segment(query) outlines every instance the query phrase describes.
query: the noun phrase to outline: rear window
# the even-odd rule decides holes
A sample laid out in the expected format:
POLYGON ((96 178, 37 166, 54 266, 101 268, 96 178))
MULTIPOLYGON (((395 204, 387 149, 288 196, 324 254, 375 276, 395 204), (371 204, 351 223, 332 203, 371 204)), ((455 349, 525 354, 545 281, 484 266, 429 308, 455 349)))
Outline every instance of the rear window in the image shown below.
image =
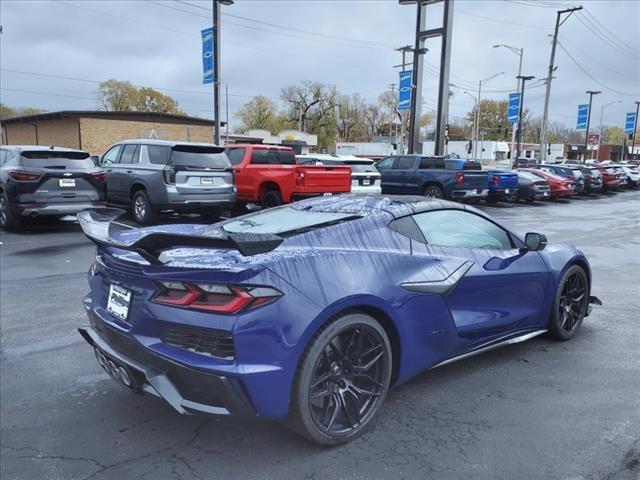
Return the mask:
POLYGON ((192 168, 205 168, 222 169, 230 167, 230 162, 223 148, 217 147, 196 146, 186 145, 177 145, 172 148, 171 161, 171 165, 192 168))
POLYGON ((293 151, 270 149, 254 149, 252 153, 251 164, 263 164, 286 165, 292 165, 296 163, 296 160, 293 151))
POLYGON ((42 151, 25 151, 21 152, 22 162, 22 166, 30 168, 58 168, 62 169, 73 168, 94 168, 95 166, 88 153, 84 152, 72 152, 50 151, 40 150, 42 151))
POLYGON ((348 218, 353 218, 353 213, 318 212, 304 211, 287 206, 258 212, 235 219, 223 224, 222 229, 228 233, 278 234, 289 232, 296 230, 310 228, 347 219, 348 218))

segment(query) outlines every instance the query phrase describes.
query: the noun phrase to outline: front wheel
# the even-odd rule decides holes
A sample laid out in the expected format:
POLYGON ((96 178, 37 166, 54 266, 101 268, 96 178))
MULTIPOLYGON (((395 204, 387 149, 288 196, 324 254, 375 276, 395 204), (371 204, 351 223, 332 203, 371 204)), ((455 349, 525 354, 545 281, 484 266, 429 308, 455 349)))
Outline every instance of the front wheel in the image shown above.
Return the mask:
POLYGON ((294 380, 289 427, 319 445, 335 445, 347 442, 358 436, 377 414, 386 396, 390 384, 392 368, 391 346, 385 331, 375 319, 362 313, 349 313, 336 318, 314 336, 302 357, 294 380))
POLYGON ((588 304, 589 284, 586 272, 579 265, 572 265, 565 273, 559 282, 554 301, 548 327, 549 333, 551 337, 561 340, 568 340, 572 338, 579 329, 586 315, 588 304))

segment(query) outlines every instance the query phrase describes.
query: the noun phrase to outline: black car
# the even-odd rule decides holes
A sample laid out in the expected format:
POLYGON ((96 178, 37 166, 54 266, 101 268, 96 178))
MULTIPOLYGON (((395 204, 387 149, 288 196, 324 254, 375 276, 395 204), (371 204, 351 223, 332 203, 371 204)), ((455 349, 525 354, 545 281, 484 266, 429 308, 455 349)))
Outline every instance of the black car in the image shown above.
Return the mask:
POLYGON ((7 229, 19 229, 25 218, 50 217, 59 217, 77 213, 88 208, 105 206, 106 174, 102 169, 95 166, 88 153, 83 151, 59 147, 27 146, 2 146, 0 150, 0 227, 7 229))
POLYGON ((563 164, 574 169, 578 169, 582 172, 584 180, 584 193, 588 194, 598 192, 602 190, 603 186, 603 177, 599 170, 593 166, 586 165, 568 164, 563 164))
POLYGON ((550 188, 549 184, 545 179, 530 172, 519 171, 517 172, 518 178, 518 190, 515 196, 515 200, 524 200, 528 202, 532 202, 535 200, 548 200, 550 197, 550 188))

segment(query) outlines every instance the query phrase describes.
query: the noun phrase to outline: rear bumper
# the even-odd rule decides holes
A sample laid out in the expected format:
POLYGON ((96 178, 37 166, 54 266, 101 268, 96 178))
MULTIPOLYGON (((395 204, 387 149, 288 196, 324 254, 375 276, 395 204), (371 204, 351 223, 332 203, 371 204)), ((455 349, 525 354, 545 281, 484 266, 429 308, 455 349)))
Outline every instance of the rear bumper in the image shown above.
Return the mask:
POLYGON ((504 198, 508 195, 518 194, 518 189, 519 188, 515 187, 514 188, 496 189, 490 189, 489 188, 487 197, 490 198, 495 198, 500 199, 504 198))
POLYGON ((168 209, 178 211, 197 211, 208 208, 229 208, 233 206, 237 198, 235 187, 228 192, 222 193, 190 194, 169 194, 167 197, 167 204, 158 207, 162 210, 168 209))
POLYGON ((451 198, 455 199, 464 198, 486 198, 489 193, 489 189, 471 189, 467 190, 451 190, 451 198))
POLYGON ((102 207, 106 206, 106 202, 102 201, 98 201, 96 202, 91 202, 59 203, 15 205, 13 208, 16 214, 23 216, 30 216, 34 217, 39 216, 49 216, 72 215, 88 209, 102 207))
POLYGON ((381 194, 382 190, 380 186, 352 186, 351 189, 351 193, 362 194, 381 194))
POLYGON ((112 368, 104 367, 113 379, 137 393, 147 393, 162 398, 180 414, 201 413, 219 415, 235 414, 254 417, 256 413, 238 381, 227 376, 202 372, 164 358, 145 349, 142 345, 106 326, 99 330, 95 325, 79 327, 78 332, 96 351, 96 357, 101 355, 117 367, 122 365, 130 374, 132 385, 128 387, 112 368))

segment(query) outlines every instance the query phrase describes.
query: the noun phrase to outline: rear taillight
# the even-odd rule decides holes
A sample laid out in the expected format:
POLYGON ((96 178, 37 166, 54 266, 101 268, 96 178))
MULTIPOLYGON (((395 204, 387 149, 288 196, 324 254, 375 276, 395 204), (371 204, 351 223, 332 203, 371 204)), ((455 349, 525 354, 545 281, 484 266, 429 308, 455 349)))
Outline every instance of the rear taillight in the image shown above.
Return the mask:
POLYGON ((176 175, 175 170, 171 167, 168 166, 163 169, 163 174, 164 180, 166 184, 175 184, 176 179, 176 175))
POLYGON ((162 291, 152 298, 152 302, 173 306, 214 313, 233 314, 248 310, 274 301, 283 294, 279 291, 270 287, 252 286, 238 286, 214 284, 198 284, 169 281, 167 282, 159 282, 162 291))
POLYGON ((464 185, 464 173, 462 172, 456 172, 456 187, 463 187, 464 185))
POLYGON ((304 187, 305 185, 305 173, 302 171, 298 172, 297 171, 296 180, 296 186, 300 187, 304 187))
POLYGON ((102 182, 106 181, 107 177, 107 173, 105 172, 99 172, 91 174, 91 176, 94 180, 98 182, 102 182))
POLYGON ((493 176, 491 180, 491 182, 494 186, 498 186, 500 183, 500 177, 498 176, 493 176))
POLYGON ((13 179, 18 181, 33 182, 37 181, 41 178, 41 174, 36 173, 32 173, 24 171, 14 170, 10 170, 12 171, 8 171, 8 175, 13 179))

